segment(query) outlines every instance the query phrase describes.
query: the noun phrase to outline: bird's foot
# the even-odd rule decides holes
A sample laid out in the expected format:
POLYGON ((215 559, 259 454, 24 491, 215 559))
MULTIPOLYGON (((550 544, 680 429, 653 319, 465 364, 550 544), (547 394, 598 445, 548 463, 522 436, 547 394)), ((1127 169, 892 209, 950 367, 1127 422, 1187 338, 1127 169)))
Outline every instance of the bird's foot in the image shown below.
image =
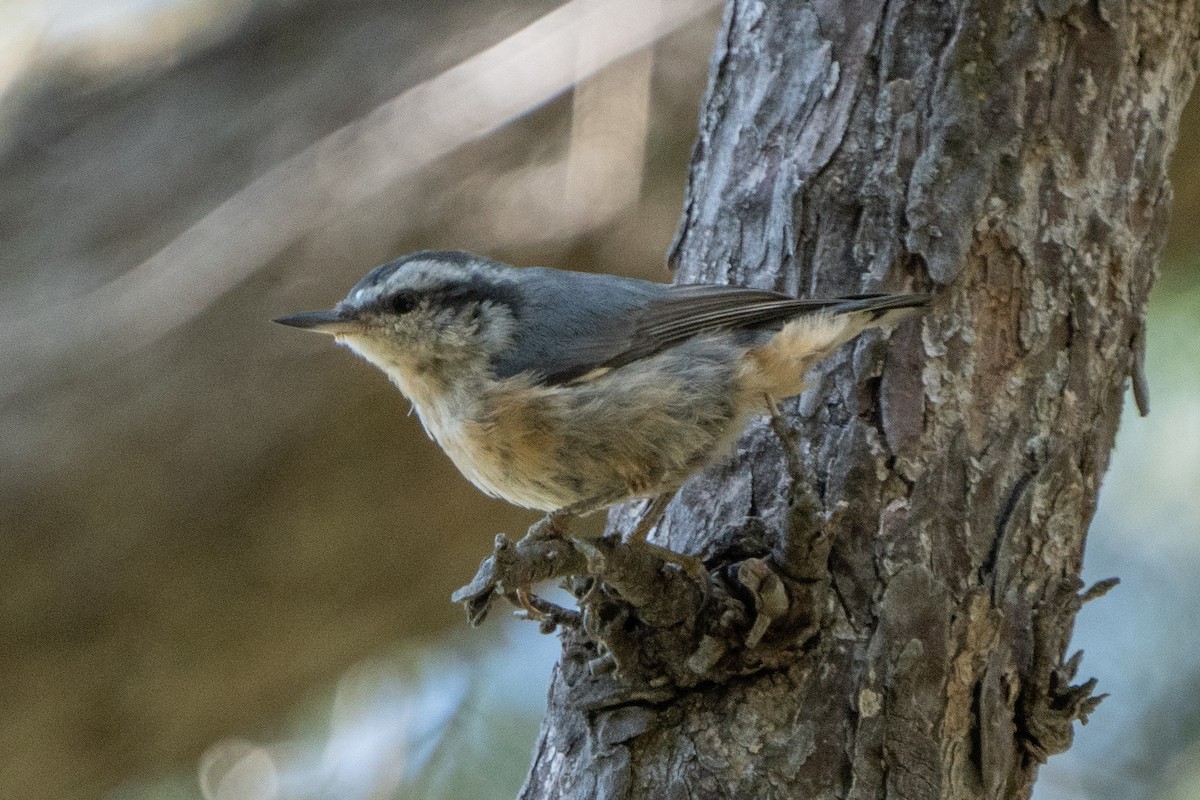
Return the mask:
POLYGON ((626 537, 626 541, 632 548, 641 548, 666 563, 674 564, 679 567, 702 587, 708 587, 708 570, 700 557, 681 554, 668 548, 649 542, 647 538, 649 534, 660 522, 673 495, 665 492, 650 501, 637 525, 626 537))
POLYGON ((506 598, 519 608, 525 619, 538 622, 542 633, 551 634, 559 627, 578 629, 581 625, 582 615, 578 612, 561 606, 534 594, 530 587, 519 587, 510 593, 506 593, 506 598))
POLYGON ((503 533, 496 535, 492 554, 485 558, 471 582, 451 595, 452 602, 463 603, 471 626, 478 626, 486 619, 497 594, 501 594, 531 618, 541 622, 543 627, 572 624, 575 613, 534 595, 529 589, 534 583, 570 574, 580 574, 586 565, 585 558, 561 535, 569 516, 554 512, 534 525, 520 541, 514 543, 503 533))
POLYGON ((709 580, 708 570, 702 559, 698 556, 682 554, 665 547, 650 542, 643 538, 630 538, 627 543, 634 548, 639 548, 654 555, 663 562, 673 564, 677 566, 702 587, 707 587, 709 580))
POLYGON ((575 516, 571 511, 564 509, 549 513, 530 527, 521 541, 563 538, 575 516))

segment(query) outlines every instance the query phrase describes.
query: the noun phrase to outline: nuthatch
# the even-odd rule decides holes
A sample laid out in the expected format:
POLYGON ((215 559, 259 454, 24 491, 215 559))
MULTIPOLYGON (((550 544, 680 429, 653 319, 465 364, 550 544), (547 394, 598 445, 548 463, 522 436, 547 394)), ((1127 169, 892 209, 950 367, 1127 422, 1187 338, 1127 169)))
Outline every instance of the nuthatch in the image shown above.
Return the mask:
MULTIPOLYGON (((930 302, 927 294, 849 296, 833 299, 798 299, 770 291, 717 285, 673 286, 626 278, 532 267, 518 268, 466 253, 424 251, 372 269, 334 309, 280 317, 277 323, 329 334, 380 368, 413 404, 425 429, 467 478, 486 493, 524 507, 551 512, 538 530, 555 532, 560 521, 634 498, 656 498, 655 513, 692 473, 728 455, 750 416, 771 411, 774 400, 803 392, 803 375, 812 365, 866 328, 893 323, 930 302)), ((649 526, 638 526, 643 539, 649 526)))

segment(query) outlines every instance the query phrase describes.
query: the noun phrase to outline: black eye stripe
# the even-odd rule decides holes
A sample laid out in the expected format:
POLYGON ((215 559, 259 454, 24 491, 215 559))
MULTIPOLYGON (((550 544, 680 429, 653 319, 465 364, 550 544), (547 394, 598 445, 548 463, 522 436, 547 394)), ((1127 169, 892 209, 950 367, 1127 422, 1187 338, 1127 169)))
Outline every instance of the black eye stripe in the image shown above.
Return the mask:
POLYGON ((477 276, 472 276, 463 280, 417 289, 409 288, 397 289, 393 293, 380 296, 371 304, 380 312, 403 316, 419 307, 427 306, 435 310, 442 309, 460 310, 488 303, 504 306, 514 315, 518 314, 519 296, 514 287, 507 284, 485 280, 477 276))
POLYGON ((519 298, 515 289, 511 284, 484 279, 480 276, 471 276, 463 280, 442 287, 434 292, 441 304, 449 306, 460 306, 476 303, 491 302, 514 308, 518 305, 519 298))
POLYGON ((393 312, 397 314, 405 314, 412 310, 417 304, 417 296, 415 292, 407 291, 400 291, 385 300, 385 305, 393 312))

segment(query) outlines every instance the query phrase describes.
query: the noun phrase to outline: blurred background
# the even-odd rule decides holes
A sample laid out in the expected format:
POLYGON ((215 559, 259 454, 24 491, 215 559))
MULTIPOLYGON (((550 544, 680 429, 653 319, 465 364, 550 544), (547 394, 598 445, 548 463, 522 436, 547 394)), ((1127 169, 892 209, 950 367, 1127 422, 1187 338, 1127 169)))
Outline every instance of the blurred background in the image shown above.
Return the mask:
MULTIPOLYGON (((0 796, 142 800, 512 798, 522 780, 537 728, 557 640, 499 618, 472 632, 447 595, 470 578, 497 530, 520 531, 535 517, 483 496, 455 472, 380 373, 324 340, 269 324, 271 316, 330 305, 369 267, 416 248, 465 248, 506 260, 668 279, 662 260, 674 232, 719 10, 713 0, 460 0, 454 4, 388 0, 0 0, 0 723, 0 796)), ((1080 614, 1075 641, 1088 652, 1082 669, 1111 694, 1068 752, 1044 767, 1037 798, 1200 799, 1200 395, 1200 135, 1200 108, 1192 103, 1175 160, 1176 210, 1168 255, 1151 303, 1147 368, 1154 412, 1125 419, 1089 542, 1085 579, 1121 576, 1121 587, 1080 614)))

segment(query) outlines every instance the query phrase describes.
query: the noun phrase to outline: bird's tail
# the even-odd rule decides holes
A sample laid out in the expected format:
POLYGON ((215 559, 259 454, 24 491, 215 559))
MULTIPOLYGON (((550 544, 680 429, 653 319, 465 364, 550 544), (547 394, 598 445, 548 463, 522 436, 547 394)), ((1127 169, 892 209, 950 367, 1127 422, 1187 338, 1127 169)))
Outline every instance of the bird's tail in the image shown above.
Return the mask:
POLYGON ((902 295, 860 295, 841 298, 817 312, 805 314, 790 321, 766 343, 747 352, 743 365, 743 385, 746 391, 778 398, 793 396, 804 390, 803 375, 814 365, 838 347, 869 328, 893 326, 907 317, 928 307, 931 301, 930 294, 915 293, 902 295))
POLYGON ((832 317, 846 320, 844 328, 826 347, 826 353, 850 340, 865 330, 876 327, 892 327, 912 315, 925 309, 930 305, 932 296, 927 293, 907 294, 866 294, 839 298, 839 303, 830 309, 832 317))

